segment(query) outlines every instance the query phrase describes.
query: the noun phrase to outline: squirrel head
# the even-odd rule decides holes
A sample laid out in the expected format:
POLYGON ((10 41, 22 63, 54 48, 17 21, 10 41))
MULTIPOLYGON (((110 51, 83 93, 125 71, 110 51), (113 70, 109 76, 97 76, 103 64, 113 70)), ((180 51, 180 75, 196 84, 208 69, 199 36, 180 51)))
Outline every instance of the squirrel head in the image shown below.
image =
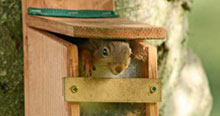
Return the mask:
POLYGON ((128 42, 124 41, 114 40, 91 40, 90 42, 95 48, 93 52, 93 63, 96 64, 102 65, 106 65, 114 75, 117 75, 121 73, 127 69, 130 63, 131 57, 131 49, 128 42))

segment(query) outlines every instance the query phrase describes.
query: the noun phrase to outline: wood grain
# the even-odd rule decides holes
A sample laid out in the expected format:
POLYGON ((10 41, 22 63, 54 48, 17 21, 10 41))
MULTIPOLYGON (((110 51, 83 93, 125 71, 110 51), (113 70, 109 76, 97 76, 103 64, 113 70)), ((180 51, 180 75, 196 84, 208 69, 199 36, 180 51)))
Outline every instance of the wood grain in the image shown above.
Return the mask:
POLYGON ((160 93, 161 91, 160 86, 161 88, 161 83, 159 79, 155 79, 135 78, 90 78, 82 77, 74 78, 68 77, 64 79, 64 95, 65 101, 72 102, 113 102, 113 103, 117 102, 122 103, 151 103, 158 102, 162 99, 160 99, 161 94, 160 93), (158 87, 157 91, 155 93, 151 93, 150 88, 153 85, 158 87), (76 93, 72 93, 71 88, 73 86, 77 86, 78 90, 76 93))
POLYGON ((131 21, 124 19, 118 18, 86 19, 62 18, 40 17, 42 16, 27 16, 27 24, 32 27, 37 28, 44 30, 62 34, 74 37, 92 38, 117 39, 162 39, 166 37, 166 33, 164 28, 152 26, 148 24, 145 24, 131 21))
POLYGON ((26 1, 28 2, 28 7, 44 8, 48 8, 65 9, 69 9, 76 10, 80 9, 97 10, 114 10, 114 0, 30 0, 26 1))
MULTIPOLYGON (((63 99, 62 92, 62 77, 70 76, 70 68, 68 58, 69 51, 72 46, 76 49, 77 47, 48 33, 33 29, 29 28, 27 30, 27 41, 26 46, 28 55, 26 65, 28 65, 27 69, 25 69, 25 72, 29 72, 25 76, 25 106, 27 106, 25 110, 27 116, 67 116, 68 112, 65 108, 65 103, 63 99)), ((76 69, 72 68, 73 75, 76 75, 76 69)))

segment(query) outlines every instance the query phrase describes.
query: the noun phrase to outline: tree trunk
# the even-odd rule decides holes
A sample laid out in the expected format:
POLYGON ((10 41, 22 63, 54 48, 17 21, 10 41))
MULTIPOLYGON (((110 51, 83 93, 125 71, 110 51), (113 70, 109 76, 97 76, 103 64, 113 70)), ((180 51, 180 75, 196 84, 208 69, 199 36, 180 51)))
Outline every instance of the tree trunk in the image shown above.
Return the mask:
POLYGON ((23 57, 22 50, 23 52, 22 45, 22 36, 21 9, 21 1, 19 0, 9 0, 11 1, 4 0, 0 0, 0 116, 23 116, 24 114, 24 93, 23 72, 23 57))
POLYGON ((120 15, 122 17, 136 21, 143 22, 158 26, 161 26, 165 28, 167 32, 167 36, 166 40, 162 41, 156 40, 155 41, 151 40, 147 41, 148 42, 156 46, 157 46, 158 50, 159 76, 162 80, 163 85, 162 96, 162 101, 160 104, 160 116, 208 116, 211 110, 212 104, 212 98, 210 92, 208 83, 207 78, 204 72, 201 64, 199 60, 193 52, 187 49, 186 41, 188 37, 187 33, 188 31, 188 25, 187 14, 190 9, 191 5, 191 0, 116 0, 116 8, 120 15))

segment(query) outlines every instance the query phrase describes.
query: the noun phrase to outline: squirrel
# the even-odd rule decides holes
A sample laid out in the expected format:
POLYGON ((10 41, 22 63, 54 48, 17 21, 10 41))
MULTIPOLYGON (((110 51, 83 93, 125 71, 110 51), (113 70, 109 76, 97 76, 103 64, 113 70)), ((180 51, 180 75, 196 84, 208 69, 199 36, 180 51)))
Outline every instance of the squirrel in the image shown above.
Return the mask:
POLYGON ((102 65, 108 67, 112 74, 117 75, 118 75, 124 72, 128 67, 131 61, 131 57, 132 58, 142 61, 145 61, 147 57, 146 50, 147 49, 145 43, 141 41, 137 40, 128 41, 124 40, 104 40, 92 39, 88 39, 87 41, 82 44, 79 45, 79 49, 80 53, 79 52, 81 63, 82 68, 85 73, 85 76, 92 76, 92 71, 96 69, 96 65, 102 65))
POLYGON ((79 45, 79 49, 80 53, 79 53, 82 66, 82 68, 85 72, 85 75, 88 76, 92 76, 92 71, 96 69, 96 65, 102 65, 106 66, 110 70, 112 74, 117 75, 121 74, 122 73, 127 69, 129 65, 131 60, 131 56, 132 52, 130 47, 129 42, 120 40, 103 40, 89 39, 88 41, 83 43, 84 44, 79 45))

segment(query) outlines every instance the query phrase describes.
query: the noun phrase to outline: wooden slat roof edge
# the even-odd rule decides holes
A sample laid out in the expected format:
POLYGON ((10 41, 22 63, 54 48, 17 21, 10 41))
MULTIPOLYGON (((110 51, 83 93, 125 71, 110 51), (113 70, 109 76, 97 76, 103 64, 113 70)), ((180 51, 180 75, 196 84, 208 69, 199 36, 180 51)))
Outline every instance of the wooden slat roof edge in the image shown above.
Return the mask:
MULTIPOLYGON (((117 27, 100 27, 97 22, 97 26, 89 26, 77 24, 77 25, 73 23, 72 26, 70 22, 65 22, 65 17, 63 22, 61 21, 53 20, 53 18, 42 17, 38 16, 29 16, 28 14, 27 19, 27 24, 32 27, 44 30, 61 34, 74 37, 91 38, 113 39, 126 39, 130 40, 137 39, 149 39, 158 40, 166 38, 166 31, 164 28, 160 27, 153 26, 145 27, 131 27, 127 26, 117 27)), ((142 24, 136 23, 140 26, 142 24)))

